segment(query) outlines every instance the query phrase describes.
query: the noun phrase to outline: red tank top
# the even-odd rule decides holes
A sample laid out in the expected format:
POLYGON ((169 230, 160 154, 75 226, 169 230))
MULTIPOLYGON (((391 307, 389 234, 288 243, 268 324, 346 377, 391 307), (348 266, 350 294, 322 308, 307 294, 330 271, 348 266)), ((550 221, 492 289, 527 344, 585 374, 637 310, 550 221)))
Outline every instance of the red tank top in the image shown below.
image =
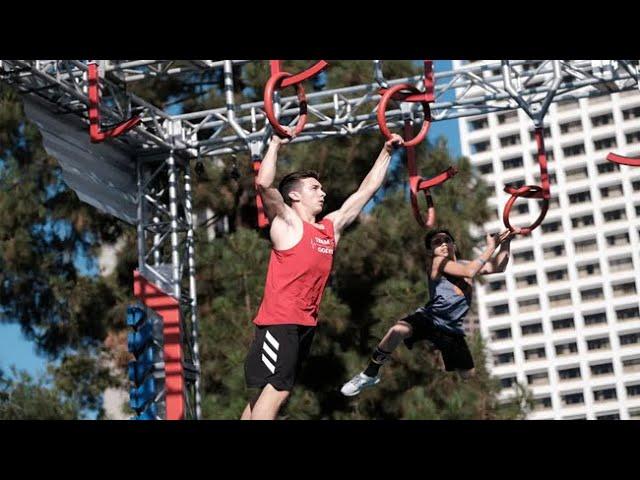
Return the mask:
POLYGON ((320 223, 325 229, 317 228, 311 224, 303 221, 303 234, 301 240, 292 248, 285 250, 272 249, 269 262, 263 298, 256 317, 253 321, 256 325, 296 324, 316 327, 319 304, 332 267, 335 244, 333 225, 329 219, 323 219, 320 223))

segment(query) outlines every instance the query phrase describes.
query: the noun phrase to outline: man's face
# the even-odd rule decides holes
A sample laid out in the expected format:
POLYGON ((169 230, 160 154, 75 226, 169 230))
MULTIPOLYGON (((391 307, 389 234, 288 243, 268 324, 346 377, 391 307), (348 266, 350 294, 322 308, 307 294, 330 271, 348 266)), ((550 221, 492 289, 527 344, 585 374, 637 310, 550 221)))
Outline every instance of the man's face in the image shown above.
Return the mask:
POLYGON ((324 204, 324 200, 326 193, 322 190, 322 186, 317 179, 311 177, 300 180, 298 188, 291 193, 298 196, 293 197, 299 200, 300 204, 309 210, 313 215, 317 215, 322 211, 324 204))
POLYGON ((446 233, 437 233, 431 240, 430 248, 432 252, 434 257, 443 257, 452 259, 454 254, 455 249, 453 241, 446 233))

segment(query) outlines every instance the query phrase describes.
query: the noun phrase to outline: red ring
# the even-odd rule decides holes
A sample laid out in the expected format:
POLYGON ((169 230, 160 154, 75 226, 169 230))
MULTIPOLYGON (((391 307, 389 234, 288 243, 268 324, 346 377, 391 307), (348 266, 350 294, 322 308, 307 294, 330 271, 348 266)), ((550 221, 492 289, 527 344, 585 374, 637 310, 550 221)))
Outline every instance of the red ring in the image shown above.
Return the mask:
POLYGON ((611 162, 631 166, 640 167, 640 157, 628 157, 616 154, 612 152, 607 155, 606 159, 611 162))
MULTIPOLYGON (((508 192, 506 187, 505 191, 512 194, 511 195, 504 208, 503 213, 503 222, 506 228, 513 232, 518 231, 510 224, 509 217, 511 209, 518 197, 531 198, 541 198, 539 197, 535 196, 543 193, 543 188, 533 185, 531 186, 524 186, 517 189, 510 189, 508 192)), ((533 224, 527 227, 521 227, 518 233, 524 235, 530 234, 532 230, 539 226, 546 215, 549 205, 549 198, 542 198, 543 199, 540 215, 533 224)))
POLYGON ((264 111, 271 125, 279 136, 286 138, 293 138, 291 137, 297 135, 303 130, 307 120, 307 105, 305 93, 301 84, 294 84, 300 107, 300 117, 295 127, 293 135, 286 131, 276 118, 273 101, 273 95, 275 91, 280 89, 280 85, 284 79, 293 76, 289 73, 285 72, 280 72, 271 76, 265 85, 264 94, 264 111))
MULTIPOLYGON (((382 96, 377 111, 377 117, 380 130, 383 135, 389 140, 393 137, 387 125, 385 115, 388 103, 391 97, 402 90, 408 90, 417 94, 421 93, 416 87, 407 83, 396 85, 386 90, 382 96)), ((426 101, 421 101, 424 109, 425 118, 421 130, 415 137, 408 141, 405 138, 404 147, 411 147, 416 145, 423 141, 427 134, 431 123, 431 114, 429 105, 426 101)), ((410 96, 407 93, 405 97, 410 96)))

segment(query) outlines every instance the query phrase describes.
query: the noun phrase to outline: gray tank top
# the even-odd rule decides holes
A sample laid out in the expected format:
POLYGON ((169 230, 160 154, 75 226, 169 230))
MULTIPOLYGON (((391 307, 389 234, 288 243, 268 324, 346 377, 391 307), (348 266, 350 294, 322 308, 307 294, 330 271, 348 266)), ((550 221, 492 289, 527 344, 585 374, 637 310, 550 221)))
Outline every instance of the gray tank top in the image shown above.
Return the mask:
POLYGON ((424 306, 424 312, 432 317, 435 325, 443 330, 460 335, 464 335, 464 331, 462 327, 463 319, 470 307, 472 298, 472 287, 461 278, 445 275, 435 280, 429 280, 430 301, 424 306))

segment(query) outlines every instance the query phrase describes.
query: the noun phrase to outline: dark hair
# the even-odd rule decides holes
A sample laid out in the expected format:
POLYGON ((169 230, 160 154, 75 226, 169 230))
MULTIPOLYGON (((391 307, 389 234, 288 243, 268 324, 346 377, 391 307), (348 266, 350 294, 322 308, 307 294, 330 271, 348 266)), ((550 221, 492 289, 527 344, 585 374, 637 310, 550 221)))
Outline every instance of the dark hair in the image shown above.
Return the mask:
POLYGON ((450 237, 453 242, 455 242, 455 240, 452 234, 446 229, 435 229, 427 232, 427 233, 424 240, 427 251, 431 251, 431 241, 437 234, 444 233, 450 237))
POLYGON ((292 201, 288 194, 292 191, 296 189, 300 180, 307 178, 313 178, 319 181, 319 175, 316 171, 310 170, 301 171, 293 172, 283 177, 279 184, 278 189, 287 205, 291 206, 292 201))

